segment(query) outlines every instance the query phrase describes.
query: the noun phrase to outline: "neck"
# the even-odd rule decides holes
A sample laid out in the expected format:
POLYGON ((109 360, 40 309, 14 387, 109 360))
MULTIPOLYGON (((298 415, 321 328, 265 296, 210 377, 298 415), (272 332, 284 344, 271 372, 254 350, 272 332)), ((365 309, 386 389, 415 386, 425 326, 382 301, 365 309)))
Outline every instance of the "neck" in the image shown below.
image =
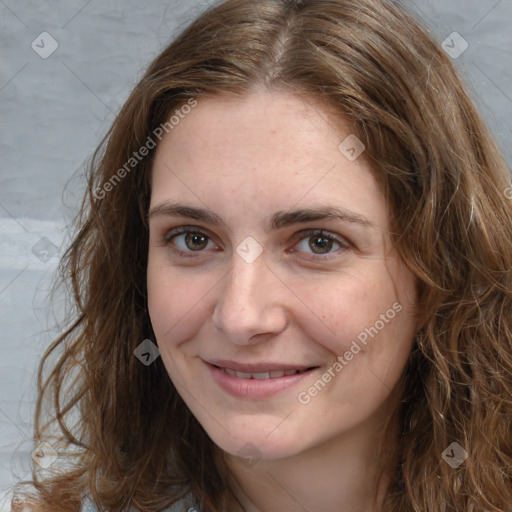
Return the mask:
POLYGON ((378 481, 380 466, 378 466, 377 451, 383 440, 383 428, 369 433, 360 429, 290 457, 274 460, 261 460, 249 468, 242 459, 229 455, 225 456, 230 472, 230 482, 233 493, 240 503, 237 509, 246 512, 276 512, 284 510, 288 512, 303 512, 307 510, 318 512, 376 512, 380 510, 385 491, 390 482, 390 477, 393 464, 388 464, 384 471, 382 480, 378 481))

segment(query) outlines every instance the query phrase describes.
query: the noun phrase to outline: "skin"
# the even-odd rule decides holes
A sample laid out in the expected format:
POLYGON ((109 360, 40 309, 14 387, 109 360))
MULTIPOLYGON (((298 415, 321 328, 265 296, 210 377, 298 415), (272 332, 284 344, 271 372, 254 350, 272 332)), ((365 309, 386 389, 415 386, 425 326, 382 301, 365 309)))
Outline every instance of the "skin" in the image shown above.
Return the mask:
POLYGON ((178 391, 215 444, 221 448, 232 473, 235 492, 247 510, 274 511, 373 511, 372 496, 377 492, 375 454, 382 437, 382 426, 390 409, 392 396, 410 353, 415 327, 416 282, 391 245, 388 207, 364 155, 350 162, 337 147, 352 132, 347 121, 333 118, 332 108, 286 91, 259 91, 240 97, 219 96, 199 99, 198 104, 160 143, 154 159, 150 217, 150 239, 147 275, 149 312, 164 366, 178 391), (262 400, 230 396, 217 385, 204 361, 218 358, 248 363, 266 361, 319 367, 298 385, 262 400), (270 218, 275 212, 328 205, 343 208, 366 219, 371 226, 339 219, 323 219, 269 229, 270 218), (223 225, 165 214, 160 206, 168 201, 209 209, 222 219, 223 225), (349 362, 344 356, 359 334, 377 322, 397 302, 402 308, 367 343, 349 362), (307 404, 299 403, 298 394, 306 391, 331 368, 339 355, 347 364, 307 404), (250 235, 264 251, 250 264, 235 249, 250 235), (169 231, 182 225, 205 234, 199 249, 184 233, 169 239, 169 231), (341 243, 328 243, 319 235, 303 233, 310 228, 340 237, 341 243), (255 459, 248 462, 243 458, 249 442, 255 459), (185 251, 187 258, 172 249, 185 251))

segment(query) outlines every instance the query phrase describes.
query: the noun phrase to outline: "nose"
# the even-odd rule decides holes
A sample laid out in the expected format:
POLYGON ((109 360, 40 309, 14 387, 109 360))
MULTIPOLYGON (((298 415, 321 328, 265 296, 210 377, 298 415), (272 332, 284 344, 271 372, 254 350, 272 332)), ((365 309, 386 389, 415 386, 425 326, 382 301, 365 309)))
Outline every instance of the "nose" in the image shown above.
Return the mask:
POLYGON ((285 286, 268 266, 263 254, 254 262, 248 263, 235 253, 233 259, 232 269, 225 277, 219 286, 219 295, 214 310, 212 320, 214 325, 224 336, 228 340, 235 344, 244 345, 268 339, 259 335, 274 335, 283 331, 286 325, 286 313, 283 302, 280 298, 284 292, 285 286))

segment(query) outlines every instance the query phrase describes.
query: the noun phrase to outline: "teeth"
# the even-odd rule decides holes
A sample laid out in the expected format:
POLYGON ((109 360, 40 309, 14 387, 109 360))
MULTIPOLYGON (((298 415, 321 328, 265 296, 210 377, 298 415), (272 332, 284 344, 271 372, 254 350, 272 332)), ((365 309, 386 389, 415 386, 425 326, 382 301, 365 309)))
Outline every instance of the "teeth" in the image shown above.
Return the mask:
POLYGON ((269 379, 270 377, 269 372, 263 372, 259 373, 254 373, 252 374, 252 378, 257 379, 269 379))
POLYGON ((223 368, 223 371, 229 375, 240 378, 245 379, 261 379, 278 378, 282 377, 296 374, 301 372, 298 370, 285 370, 287 371, 279 370, 267 372, 261 372, 249 373, 236 371, 232 369, 228 368, 223 368))
POLYGON ((236 376, 239 378, 249 379, 251 378, 253 374, 249 373, 242 372, 236 371, 236 376))

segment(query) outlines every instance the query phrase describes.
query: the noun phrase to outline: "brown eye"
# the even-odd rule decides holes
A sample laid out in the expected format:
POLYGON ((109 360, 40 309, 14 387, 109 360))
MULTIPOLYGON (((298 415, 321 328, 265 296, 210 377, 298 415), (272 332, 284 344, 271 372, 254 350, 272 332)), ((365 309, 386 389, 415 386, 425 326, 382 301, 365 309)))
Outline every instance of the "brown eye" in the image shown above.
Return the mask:
POLYGON ((338 255, 351 247, 350 243, 340 236, 330 233, 326 233, 322 230, 306 230, 308 231, 298 233, 296 237, 299 241, 292 250, 292 252, 303 252, 311 258, 325 258, 334 257, 338 255))
POLYGON ((207 246, 208 242, 208 237, 202 234, 198 233, 187 233, 184 240, 186 245, 189 249, 194 251, 203 249, 207 246))
POLYGON ((199 253, 206 249, 217 248, 208 235, 196 229, 184 227, 179 227, 171 230, 165 237, 165 242, 173 252, 179 253, 180 255, 189 256, 194 252, 199 253))
POLYGON ((317 254, 322 254, 329 253, 332 249, 334 241, 328 237, 322 236, 315 236, 309 238, 309 247, 317 254))

